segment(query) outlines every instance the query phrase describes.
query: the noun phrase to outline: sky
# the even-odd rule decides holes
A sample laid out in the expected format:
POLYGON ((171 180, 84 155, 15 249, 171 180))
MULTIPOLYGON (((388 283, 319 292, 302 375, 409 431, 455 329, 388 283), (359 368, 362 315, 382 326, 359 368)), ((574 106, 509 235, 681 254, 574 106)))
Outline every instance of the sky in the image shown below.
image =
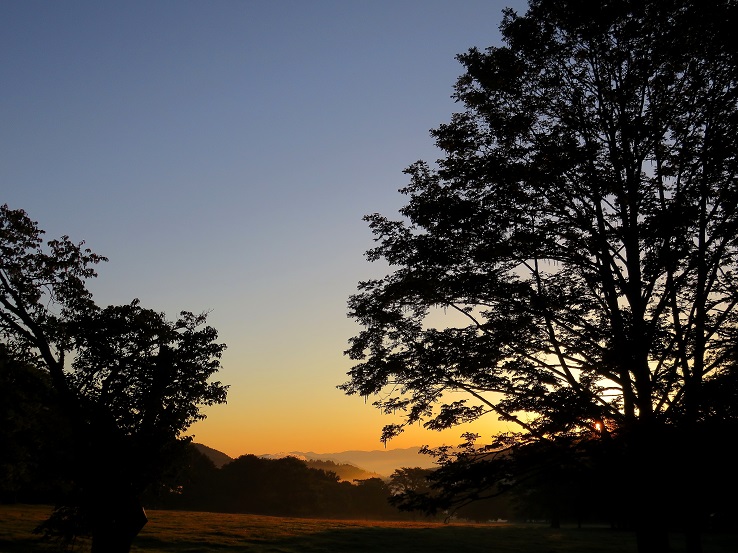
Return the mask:
MULTIPOLYGON (((499 26, 504 6, 524 12, 524 1, 472 0, 174 0, 78 1, 0 0, 0 203, 25 210, 51 238, 67 235, 109 259, 90 286, 98 305, 128 303, 134 298, 174 319, 179 311, 206 312, 227 348, 217 378, 230 386, 227 404, 205 409, 207 419, 188 429, 195 439, 232 456, 297 451, 327 452, 382 449, 381 427, 398 420, 380 413, 361 397, 345 396, 338 388, 353 362, 342 354, 360 327, 347 316, 346 302, 360 281, 384 275, 388 268, 363 258, 373 239, 363 216, 375 212, 394 217, 406 199, 397 191, 408 183, 402 170, 419 159, 432 162, 441 156, 428 132, 461 109, 450 97, 462 68, 454 57, 472 47, 500 46, 499 26)), ((458 443, 462 428, 440 433, 417 427, 388 443, 389 448, 458 443)), ((471 428, 485 436, 502 428, 491 418, 471 428)))

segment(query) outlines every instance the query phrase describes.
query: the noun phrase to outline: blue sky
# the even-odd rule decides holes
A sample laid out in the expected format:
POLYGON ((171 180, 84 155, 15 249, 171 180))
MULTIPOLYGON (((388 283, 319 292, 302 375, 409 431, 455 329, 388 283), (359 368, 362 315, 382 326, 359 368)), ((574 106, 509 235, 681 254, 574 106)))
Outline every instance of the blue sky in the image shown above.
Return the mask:
MULTIPOLYGON (((331 451, 380 448, 380 426, 390 422, 359 398, 347 398, 337 390, 352 362, 341 354, 358 327, 346 317, 346 301, 360 280, 383 274, 384 267, 364 261, 363 252, 373 244, 362 215, 374 212, 395 215, 405 199, 396 191, 407 183, 402 170, 416 160, 440 157, 427 130, 447 121, 457 107, 449 97, 462 69, 454 56, 470 48, 498 45, 502 7, 524 10, 524 2, 429 0, 372 0, 63 1, 0 1, 0 202, 26 210, 51 237, 67 234, 110 258, 91 287, 100 305, 139 300, 174 317, 179 310, 206 311, 228 347, 219 379, 231 385, 228 405, 207 410, 208 420, 191 429, 198 440, 232 455, 297 450, 331 451)), ((391 448, 455 440, 461 430, 445 436, 416 429, 390 444, 391 448)))

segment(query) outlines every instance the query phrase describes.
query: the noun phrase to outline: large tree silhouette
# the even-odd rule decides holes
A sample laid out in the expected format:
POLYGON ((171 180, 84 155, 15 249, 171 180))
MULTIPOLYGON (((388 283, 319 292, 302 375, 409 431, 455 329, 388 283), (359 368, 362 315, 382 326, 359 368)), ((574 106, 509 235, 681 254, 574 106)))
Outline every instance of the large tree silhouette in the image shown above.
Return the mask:
POLYGON ((91 533, 93 552, 129 551, 131 542, 146 521, 138 497, 160 477, 188 440, 182 434, 194 421, 204 418, 200 407, 225 402, 226 386, 208 380, 220 367, 219 359, 225 346, 216 342, 217 332, 206 324, 206 316, 183 312, 176 321, 168 321, 163 314, 141 307, 137 300, 127 305, 98 308, 86 286, 86 280, 95 276, 94 266, 105 259, 65 237, 43 243, 42 232, 24 211, 1 206, 0 213, 0 338, 6 356, 44 371, 54 396, 47 406, 67 430, 69 495, 59 499, 59 506, 45 529, 67 535, 91 533))
MULTIPOLYGON (((363 282, 349 302, 350 313, 364 328, 351 342, 348 355, 357 361, 343 390, 349 394, 378 395, 377 408, 405 413, 404 423, 386 426, 383 437, 390 438, 408 424, 423 420, 429 429, 444 428, 491 413, 518 424, 518 434, 497 437, 496 448, 529 442, 617 438, 622 458, 616 469, 622 477, 643 552, 667 551, 663 505, 677 486, 687 505, 699 506, 698 476, 711 467, 693 446, 709 413, 718 408, 704 384, 735 367, 728 362, 736 347, 736 254, 738 230, 738 54, 734 37, 737 4, 733 1, 640 1, 532 0, 524 16, 506 10, 501 28, 505 45, 459 55, 466 72, 458 79, 454 96, 463 109, 432 132, 443 155, 435 168, 419 161, 409 168, 408 202, 397 221, 375 214, 367 217, 378 243, 367 258, 385 260, 393 270, 385 278, 363 282)), ((693 551, 700 548, 691 531, 693 551)))

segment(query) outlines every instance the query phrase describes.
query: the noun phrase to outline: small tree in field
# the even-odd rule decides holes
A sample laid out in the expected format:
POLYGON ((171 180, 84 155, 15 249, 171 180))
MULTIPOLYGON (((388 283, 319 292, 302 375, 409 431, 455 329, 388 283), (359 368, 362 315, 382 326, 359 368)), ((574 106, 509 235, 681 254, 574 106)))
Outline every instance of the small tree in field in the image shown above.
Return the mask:
MULTIPOLYGON (((489 414, 517 424, 520 432, 498 436, 489 453, 508 463, 520 445, 535 443, 547 450, 560 444, 615 443, 610 475, 624 484, 618 489, 637 529, 640 551, 667 551, 665 509, 674 507, 690 529, 690 550, 698 551, 697 522, 702 502, 700 479, 711 470, 711 457, 695 445, 729 414, 724 403, 714 401, 709 383, 735 372, 738 236, 738 53, 734 36, 738 5, 732 0, 698 2, 686 0, 640 1, 532 0, 525 16, 506 11, 501 29, 506 46, 470 51, 458 57, 466 70, 456 84, 454 97, 464 108, 432 133, 444 155, 435 169, 420 161, 411 166, 402 221, 375 214, 367 217, 378 243, 367 258, 385 260, 393 269, 385 278, 363 282, 349 302, 350 313, 364 328, 351 342, 348 355, 357 361, 342 389, 348 394, 381 395, 374 404, 382 410, 404 412, 404 423, 385 427, 383 438, 391 438, 407 424, 424 421, 427 428, 442 429, 489 414), (440 308, 466 322, 441 325, 429 313, 440 308)), ((511 481, 511 465, 488 477, 485 488, 511 481)), ((446 480, 459 486, 461 477, 446 480)))
POLYGON ((204 418, 200 407, 225 402, 226 386, 208 380, 219 368, 224 345, 216 343, 217 331, 205 324, 205 316, 183 312, 176 321, 168 321, 163 314, 141 307, 137 300, 127 305, 98 308, 84 282, 95 275, 93 266, 106 259, 63 237, 43 244, 38 226, 23 211, 1 206, 0 219, 0 335, 6 355, 39 368, 47 377, 54 394, 53 411, 68 430, 69 442, 65 447, 69 460, 64 468, 71 493, 62 499, 46 530, 68 535, 91 533, 93 552, 126 552, 146 520, 138 497, 157 480, 188 439, 181 434, 195 421, 204 418))

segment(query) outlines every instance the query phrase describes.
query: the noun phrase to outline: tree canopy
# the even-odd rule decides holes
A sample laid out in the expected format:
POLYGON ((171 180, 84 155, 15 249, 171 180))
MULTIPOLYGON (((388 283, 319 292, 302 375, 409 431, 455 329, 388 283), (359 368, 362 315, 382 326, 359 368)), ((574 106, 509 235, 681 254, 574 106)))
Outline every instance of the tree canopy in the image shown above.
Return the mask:
POLYGON ((40 405, 40 410, 50 412, 67 430, 69 463, 64 467, 70 486, 70 496, 58 499, 60 508, 52 522, 72 523, 71 532, 92 531, 94 551, 125 551, 145 519, 138 503, 139 496, 163 474, 168 463, 178 455, 187 439, 184 433, 192 423, 205 417, 200 408, 225 401, 227 386, 209 379, 220 369, 220 357, 226 345, 217 343, 217 331, 206 324, 206 316, 183 311, 175 321, 169 321, 164 314, 142 307, 137 299, 126 305, 97 307, 85 283, 96 275, 94 266, 106 259, 66 236, 44 243, 40 228, 23 210, 13 210, 4 204, 0 209, 0 341, 4 360, 0 368, 16 368, 2 378, 23 374, 17 367, 33 367, 25 371, 46 384, 30 400, 17 394, 31 392, 14 384, 10 398, 20 407, 40 405))
MULTIPOLYGON (((462 109, 432 132, 443 155, 435 167, 421 160, 407 168, 410 184, 400 191, 409 198, 396 221, 379 214, 366 216, 377 242, 367 258, 386 261, 392 268, 387 277, 363 282, 349 301, 350 315, 363 326, 346 353, 357 362, 342 388, 347 394, 375 395, 378 409, 405 414, 403 423, 386 426, 382 437, 391 438, 409 424, 421 421, 430 429, 447 428, 491 413, 517 424, 520 432, 497 436, 490 447, 555 440, 629 436, 645 466, 635 485, 644 488, 660 472, 655 443, 670 430, 691 431, 709 418, 727 415, 708 392, 710 382, 735 372, 738 291, 735 276, 738 237, 738 54, 733 36, 738 5, 733 1, 637 1, 532 0, 524 16, 506 9, 501 27, 504 46, 470 50, 458 57, 465 71, 456 83, 454 97, 462 109), (431 315, 439 308, 459 315, 446 325, 431 315)), ((698 460, 691 471, 705 469, 698 460)))

